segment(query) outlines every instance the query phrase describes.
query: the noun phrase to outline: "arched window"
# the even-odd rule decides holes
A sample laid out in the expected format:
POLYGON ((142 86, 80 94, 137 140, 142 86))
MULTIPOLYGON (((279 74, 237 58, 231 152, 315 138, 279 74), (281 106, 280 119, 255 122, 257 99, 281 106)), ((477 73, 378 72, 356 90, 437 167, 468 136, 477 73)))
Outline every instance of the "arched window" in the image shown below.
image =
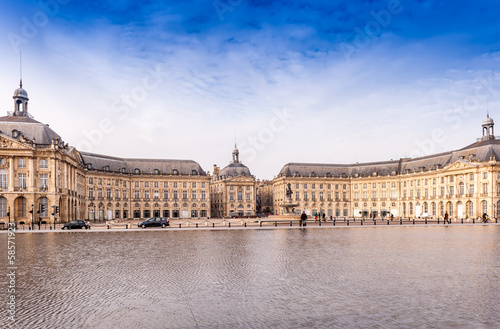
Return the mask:
POLYGON ((137 168, 134 169, 134 174, 140 174, 140 170, 137 168))
POLYGON ((487 214, 488 213, 487 210, 488 210, 487 208, 488 204, 487 206, 487 201, 485 200, 481 202, 482 213, 484 214, 485 213, 487 214))
POLYGON ((154 169, 154 175, 159 175, 160 174, 160 170, 156 169, 154 169))
POLYGON ((173 169, 172 174, 174 175, 178 175, 179 173, 177 169, 173 169))
POLYGON ((465 190, 465 186, 463 182, 462 182, 460 183, 459 184, 459 189, 458 191, 459 195, 463 196, 462 195, 464 194, 465 190))
MULTIPOLYGON (((45 197, 43 197, 39 199, 39 205, 42 206, 43 204, 44 208, 44 211, 40 213, 40 216, 43 217, 47 217, 48 215, 48 199, 45 197)), ((40 206, 39 210, 41 208, 40 206)))
POLYGON ((194 175, 198 175, 198 172, 196 170, 192 170, 192 173, 190 174, 194 175))

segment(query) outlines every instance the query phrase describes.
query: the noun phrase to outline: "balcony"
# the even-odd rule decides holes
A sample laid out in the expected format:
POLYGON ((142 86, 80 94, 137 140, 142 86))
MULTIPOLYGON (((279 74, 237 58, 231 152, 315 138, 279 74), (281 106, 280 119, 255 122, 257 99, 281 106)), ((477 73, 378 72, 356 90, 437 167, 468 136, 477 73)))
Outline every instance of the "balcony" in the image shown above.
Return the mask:
POLYGON ((94 201, 95 199, 95 197, 91 196, 89 196, 88 199, 90 201, 94 201))
POLYGON ((120 201, 120 197, 115 197, 114 200, 116 201, 120 201))
POLYGON ((44 185, 45 186, 41 186, 39 189, 40 192, 47 192, 48 190, 48 186, 44 185))
POLYGON ((101 196, 99 196, 98 195, 97 200, 102 201, 105 199, 101 196))
POLYGON ((14 190, 16 192, 26 192, 27 190, 27 188, 25 187, 15 187, 14 190))

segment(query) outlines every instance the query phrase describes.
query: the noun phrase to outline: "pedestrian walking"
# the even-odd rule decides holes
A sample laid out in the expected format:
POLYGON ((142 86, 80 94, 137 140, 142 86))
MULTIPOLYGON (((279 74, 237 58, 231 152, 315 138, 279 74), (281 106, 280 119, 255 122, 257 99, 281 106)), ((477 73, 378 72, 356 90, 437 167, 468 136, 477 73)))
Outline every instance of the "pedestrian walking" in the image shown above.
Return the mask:
POLYGON ((482 218, 482 222, 485 223, 488 221, 487 214, 485 213, 483 213, 482 218))
POLYGON ((305 223, 307 219, 307 214, 306 216, 305 211, 303 211, 301 217, 300 216, 300 221, 299 223, 300 227, 306 226, 305 225, 305 223))
POLYGON ((300 226, 302 227, 305 227, 306 225, 307 216, 304 210, 301 216, 300 222, 300 226))
POLYGON ((448 224, 450 224, 449 216, 447 212, 445 212, 444 219, 444 223, 445 225, 448 221, 448 224))
POLYGON ((327 221, 325 219, 325 213, 322 214, 323 222, 327 221))

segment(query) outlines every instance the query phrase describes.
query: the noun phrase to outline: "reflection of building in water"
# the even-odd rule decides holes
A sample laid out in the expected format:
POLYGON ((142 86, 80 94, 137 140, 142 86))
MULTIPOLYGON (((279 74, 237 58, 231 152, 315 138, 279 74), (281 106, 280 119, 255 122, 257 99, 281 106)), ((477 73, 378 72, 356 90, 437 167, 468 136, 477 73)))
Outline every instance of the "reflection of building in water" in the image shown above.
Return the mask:
POLYGON ((328 216, 341 217, 353 216, 358 217, 374 214, 378 217, 390 215, 407 217, 442 216, 447 212, 453 218, 477 217, 484 213, 500 215, 500 161, 500 141, 494 137, 494 121, 488 116, 482 123, 483 136, 474 143, 462 149, 413 159, 404 159, 381 162, 344 165, 338 164, 289 163, 282 168, 277 178, 273 179, 274 193, 274 208, 276 213, 279 204, 283 203, 287 184, 292 183, 293 200, 301 205, 296 210, 297 214, 304 210, 307 214, 324 213, 328 216))
POLYGON ((210 206, 209 186, 210 178, 198 164, 191 160, 169 160, 125 159, 82 152, 64 143, 61 137, 46 125, 35 120, 28 112, 28 95, 21 85, 14 93, 14 112, 0 118, 0 221, 7 221, 10 208, 10 218, 19 223, 29 223, 31 219, 52 222, 54 218, 53 214, 58 206, 57 221, 65 221, 78 218, 95 219, 145 218, 155 216, 193 218, 208 217, 210 206))
POLYGON ((250 170, 243 164, 239 160, 239 152, 236 146, 233 152, 233 159, 231 163, 221 170, 215 165, 210 187, 212 206, 211 212, 213 217, 242 216, 254 216, 256 208, 256 182, 255 177, 251 175, 250 170))

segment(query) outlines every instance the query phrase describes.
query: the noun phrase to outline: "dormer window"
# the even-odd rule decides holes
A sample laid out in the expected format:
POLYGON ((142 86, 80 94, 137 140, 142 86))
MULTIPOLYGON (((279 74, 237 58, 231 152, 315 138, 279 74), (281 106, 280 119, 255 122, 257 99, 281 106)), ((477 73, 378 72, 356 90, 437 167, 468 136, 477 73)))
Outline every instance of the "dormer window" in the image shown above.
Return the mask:
POLYGON ((160 170, 156 169, 154 169, 154 175, 160 175, 160 170))
POLYGON ((332 174, 331 173, 327 173, 326 176, 327 178, 331 178, 332 176, 332 174))
POLYGON ((177 169, 173 169, 172 174, 175 175, 179 175, 179 173, 177 169))
POLYGON ((140 170, 141 169, 135 168, 134 170, 134 174, 140 174, 141 173, 140 170))
POLYGON ((87 168, 88 170, 92 170, 92 165, 90 162, 88 165, 87 163, 87 168))
POLYGON ((107 172, 109 172, 110 168, 109 165, 107 165, 103 167, 103 170, 107 172))
POLYGON ((312 177, 316 177, 316 173, 315 172, 311 172, 310 176, 312 177))
POLYGON ((121 168, 121 173, 125 174, 126 172, 126 168, 121 168))
POLYGON ((191 174, 194 175, 198 175, 198 172, 196 170, 192 170, 191 174))
POLYGON ((372 175, 374 177, 375 177, 379 174, 377 172, 373 172, 372 175))

